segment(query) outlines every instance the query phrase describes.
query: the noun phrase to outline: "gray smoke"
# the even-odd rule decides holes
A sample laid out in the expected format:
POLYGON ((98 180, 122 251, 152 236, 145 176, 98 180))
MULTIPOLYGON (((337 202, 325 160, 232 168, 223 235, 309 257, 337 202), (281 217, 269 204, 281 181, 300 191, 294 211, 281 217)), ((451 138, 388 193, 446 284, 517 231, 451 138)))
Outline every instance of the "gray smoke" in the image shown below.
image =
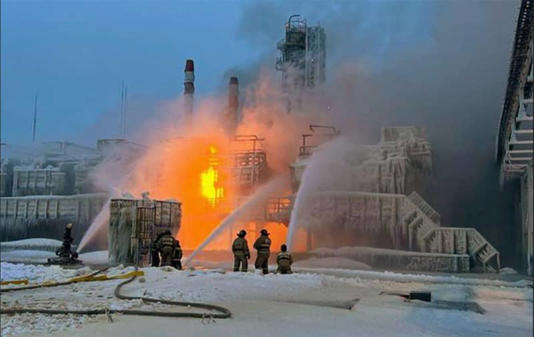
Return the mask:
POLYGON ((284 24, 290 14, 302 14, 312 25, 318 22, 325 27, 327 35, 327 83, 321 104, 315 106, 329 111, 331 123, 342 127, 343 132, 357 135, 362 142, 377 143, 380 127, 396 125, 416 125, 425 127, 434 149, 434 182, 425 197, 441 214, 445 226, 475 226, 500 250, 505 264, 514 265, 512 244, 515 239, 513 229, 513 191, 499 191, 498 174, 493 158, 495 140, 505 89, 519 1, 356 1, 346 2, 272 1, 244 5, 238 35, 266 53, 275 48, 277 40, 283 38, 284 24))

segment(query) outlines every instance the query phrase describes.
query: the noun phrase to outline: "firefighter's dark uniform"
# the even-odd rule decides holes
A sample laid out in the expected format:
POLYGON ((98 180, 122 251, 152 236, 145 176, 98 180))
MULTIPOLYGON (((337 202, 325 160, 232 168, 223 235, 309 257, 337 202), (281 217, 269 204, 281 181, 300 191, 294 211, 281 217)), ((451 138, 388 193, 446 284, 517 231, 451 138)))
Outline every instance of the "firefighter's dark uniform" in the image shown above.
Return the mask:
POLYGON ((75 252, 71 252, 71 247, 74 239, 73 238, 71 232, 72 234, 72 224, 70 223, 66 225, 64 233, 62 247, 60 248, 56 251, 56 255, 66 258, 70 258, 72 254, 73 257, 77 257, 77 255, 75 252))
POLYGON ((158 249, 160 253, 161 257, 161 266, 172 266, 172 260, 174 249, 176 246, 176 241, 173 236, 169 233, 165 233, 159 240, 158 245, 158 249))
POLYGON ((183 255, 182 250, 180 244, 178 240, 175 240, 175 245, 172 256, 172 266, 177 269, 180 270, 182 269, 181 259, 183 255))
POLYGON ((268 262, 270 254, 270 249, 271 241, 267 234, 263 234, 254 242, 254 247, 257 251, 257 257, 255 263, 256 270, 260 268, 263 270, 263 274, 268 274, 268 262))
POLYGON ((248 272, 248 258, 250 258, 250 254, 247 241, 244 237, 238 236, 234 241, 232 245, 232 251, 234 255, 234 272, 238 272, 241 265, 241 272, 248 272))
POLYGON ((281 274, 290 274, 292 273, 291 268, 291 264, 293 263, 293 259, 291 254, 290 253, 286 251, 281 251, 277 256, 277 263, 278 265, 277 272, 281 274))
POLYGON ((163 235, 168 234, 165 232, 159 234, 153 242, 150 248, 151 248, 151 253, 152 257, 151 266, 154 267, 158 267, 160 264, 159 245, 159 241, 163 235))

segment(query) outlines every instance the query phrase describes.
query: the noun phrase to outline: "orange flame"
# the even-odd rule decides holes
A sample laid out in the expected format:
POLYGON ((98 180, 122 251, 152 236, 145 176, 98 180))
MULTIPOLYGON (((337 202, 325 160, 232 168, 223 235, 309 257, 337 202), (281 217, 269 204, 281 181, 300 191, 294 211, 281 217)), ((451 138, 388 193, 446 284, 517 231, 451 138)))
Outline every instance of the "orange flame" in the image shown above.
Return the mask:
POLYGON ((138 195, 145 191, 149 191, 151 197, 161 200, 174 199, 182 202, 182 224, 179 234, 179 239, 184 249, 193 249, 197 247, 231 210, 227 201, 235 197, 233 186, 225 170, 229 166, 230 150, 229 139, 214 126, 210 127, 204 126, 206 130, 205 135, 179 139, 173 139, 153 144, 136 163, 133 171, 133 175, 122 189, 131 193, 138 195))
POLYGON ((210 154, 209 163, 209 168, 203 171, 200 176, 201 182, 201 191, 202 195, 207 199, 210 206, 214 207, 224 196, 224 187, 220 186, 219 188, 219 172, 217 167, 219 164, 218 160, 216 156, 217 150, 215 146, 211 145, 209 147, 210 154))
MULTIPOLYGON (((209 234, 235 207, 240 196, 231 179, 234 172, 227 170, 233 163, 232 151, 242 151, 245 144, 232 144, 223 131, 217 118, 224 103, 220 100, 205 99, 200 101, 195 111, 196 123, 189 129, 177 130, 166 122, 157 125, 152 132, 143 134, 143 143, 150 143, 149 149, 134 163, 133 173, 124 178, 122 170, 119 176, 122 184, 113 187, 121 192, 127 192, 138 195, 146 191, 150 192, 150 196, 158 200, 175 199, 182 203, 182 224, 178 237, 184 249, 194 249, 207 238, 209 234), (186 136, 177 140, 177 135, 186 136), (165 136, 170 139, 161 141, 165 136)), ((266 139, 264 143, 270 169, 277 173, 287 173, 289 165, 297 156, 300 143, 300 135, 310 122, 321 122, 314 118, 310 111, 300 115, 296 113, 287 114, 284 102, 270 79, 263 76, 255 90, 246 92, 254 104, 243 107, 243 118, 237 130, 238 134, 254 134, 266 139)), ((266 227, 272 234, 274 249, 285 240, 286 227, 277 223, 259 224, 236 223, 229 233, 222 235, 220 244, 210 245, 210 249, 229 249, 229 239, 235 238, 235 231, 243 227, 254 229, 248 239, 253 241, 259 229, 266 227)), ((105 183, 112 184, 116 179, 108 179, 105 183)), ((178 107, 171 107, 173 117, 178 107)), ((181 105, 182 101, 177 101, 176 105, 181 105)))

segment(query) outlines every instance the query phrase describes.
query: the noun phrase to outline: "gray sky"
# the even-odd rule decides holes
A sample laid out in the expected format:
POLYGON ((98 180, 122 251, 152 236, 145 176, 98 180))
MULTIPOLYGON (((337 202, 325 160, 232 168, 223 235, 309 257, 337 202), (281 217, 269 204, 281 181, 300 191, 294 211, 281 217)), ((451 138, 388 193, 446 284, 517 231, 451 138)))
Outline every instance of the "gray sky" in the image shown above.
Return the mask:
POLYGON ((491 148, 503 98, 518 4, 518 0, 478 1, 473 0, 385 1, 358 0, 342 1, 188 1, 90 0, 58 1, 2 0, 2 142, 27 143, 31 141, 33 97, 38 92, 39 104, 37 140, 75 140, 94 144, 97 137, 113 137, 119 114, 121 81, 126 80, 132 114, 151 115, 156 103, 181 96, 183 89, 183 68, 186 57, 195 59, 197 97, 217 92, 230 75, 237 74, 242 84, 250 83, 261 65, 273 70, 276 53, 275 42, 283 36, 283 25, 289 14, 302 13, 310 24, 322 23, 327 33, 327 78, 331 89, 345 87, 333 96, 344 118, 361 126, 359 132, 377 134, 380 126, 393 123, 417 124, 427 128, 434 143, 444 141, 450 145, 464 138, 447 137, 447 128, 458 128, 471 144, 482 139, 470 132, 467 125, 477 123, 485 130, 483 142, 485 148, 491 148))
POLYGON ((68 0, 2 0, 2 142, 27 143, 31 141, 34 94, 39 93, 37 141, 56 140, 79 140, 79 134, 93 133, 96 125, 109 114, 119 114, 121 80, 127 81, 130 99, 157 101, 182 95, 184 59, 194 57, 196 65, 196 88, 199 95, 214 92, 232 72, 238 72, 244 83, 261 64, 273 67, 276 54, 275 42, 283 36, 283 24, 290 14, 301 13, 313 24, 319 22, 327 27, 329 71, 348 59, 367 64, 369 70, 387 68, 386 56, 418 45, 431 43, 434 31, 435 2, 411 1, 249 1, 211 1, 68 0))
POLYGON ((121 81, 126 80, 130 96, 143 95, 157 99, 169 98, 182 93, 184 60, 191 57, 196 61, 197 92, 201 94, 213 91, 219 83, 223 73, 231 65, 248 63, 259 55, 242 39, 236 39, 236 28, 241 12, 241 3, 233 1, 56 1, 4 0, 2 7, 2 142, 30 142, 31 138, 34 94, 39 93, 38 140, 57 140, 72 138, 97 120, 98 115, 117 109, 120 102, 121 81))

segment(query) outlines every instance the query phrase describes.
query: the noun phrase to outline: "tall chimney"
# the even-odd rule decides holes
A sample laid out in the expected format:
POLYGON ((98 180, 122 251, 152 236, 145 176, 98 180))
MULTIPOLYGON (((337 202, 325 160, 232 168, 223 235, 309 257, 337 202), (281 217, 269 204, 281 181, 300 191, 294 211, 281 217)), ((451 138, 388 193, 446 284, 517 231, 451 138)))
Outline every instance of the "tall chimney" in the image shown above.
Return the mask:
POLYGON ((238 103, 239 105, 238 98, 239 92, 238 77, 231 77, 229 81, 228 92, 228 111, 225 117, 225 121, 227 128, 228 132, 232 134, 234 133, 237 127, 238 119, 238 103))
POLYGON ((184 73, 184 94, 185 116, 185 123, 187 127, 191 127, 193 118, 193 112, 194 92, 195 88, 194 87, 194 61, 191 59, 187 59, 186 61, 184 73))

